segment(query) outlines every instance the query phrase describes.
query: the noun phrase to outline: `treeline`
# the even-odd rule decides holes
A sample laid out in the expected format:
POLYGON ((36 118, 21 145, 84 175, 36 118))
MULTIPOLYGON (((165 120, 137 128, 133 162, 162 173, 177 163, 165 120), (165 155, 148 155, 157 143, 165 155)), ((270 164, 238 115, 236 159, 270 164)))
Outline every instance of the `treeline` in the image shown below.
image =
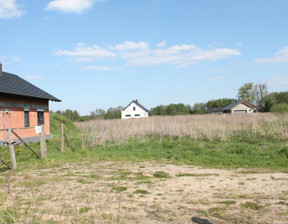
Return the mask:
POLYGON ((223 98, 221 99, 211 100, 205 103, 196 103, 192 106, 183 104, 183 103, 165 105, 161 105, 153 108, 151 108, 150 113, 152 115, 177 115, 198 114, 203 114, 207 113, 209 109, 216 108, 221 108, 226 106, 230 104, 235 101, 235 99, 223 98))
POLYGON ((156 107, 152 108, 151 107, 150 114, 153 115, 182 115, 191 113, 191 109, 190 105, 185 105, 181 103, 177 104, 161 105, 160 105, 156 107))
POLYGON ((265 112, 280 112, 280 113, 284 112, 288 112, 288 91, 286 92, 274 92, 269 94, 264 97, 261 103, 262 105, 262 111, 265 112))
MULTIPOLYGON (((267 84, 256 84, 249 82, 251 83, 246 83, 238 89, 237 98, 224 98, 212 100, 205 102, 195 103, 193 106, 180 103, 165 105, 160 105, 150 109, 150 116, 157 115, 176 115, 199 114, 203 114, 207 113, 209 109, 216 108, 222 108, 227 106, 232 103, 236 100, 246 100, 253 104, 258 106, 261 108, 260 112, 288 112, 288 92, 275 92, 268 94, 267 84)), ((111 107, 106 111, 103 109, 97 109, 89 113, 91 115, 81 116, 77 110, 72 110, 68 109, 64 111, 57 110, 56 113, 60 114, 66 117, 72 121, 86 121, 94 119, 117 119, 121 118, 121 112, 123 108, 121 105, 117 107, 111 107)))
POLYGON ((106 111, 102 109, 96 109, 95 111, 91 111, 90 114, 91 115, 80 116, 79 112, 76 110, 67 109, 63 111, 58 110, 54 113, 60 114, 65 117, 74 122, 79 121, 83 122, 85 121, 97 119, 120 119, 121 117, 121 112, 123 108, 122 106, 118 106, 120 107, 111 108, 113 107, 110 108, 106 111))

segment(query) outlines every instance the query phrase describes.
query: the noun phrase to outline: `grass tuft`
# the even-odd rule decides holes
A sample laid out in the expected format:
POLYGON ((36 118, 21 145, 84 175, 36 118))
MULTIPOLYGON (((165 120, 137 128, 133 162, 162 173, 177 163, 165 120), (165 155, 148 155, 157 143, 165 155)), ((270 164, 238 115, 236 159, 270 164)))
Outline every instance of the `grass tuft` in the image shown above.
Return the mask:
POLYGON ((241 204, 242 207, 247 208, 258 211, 262 209, 263 207, 257 204, 258 203, 251 202, 247 202, 243 204, 241 204))
POLYGON ((170 177, 169 174, 168 174, 163 171, 156 171, 153 175, 154 177, 159 178, 169 178, 170 177))
POLYGON ((146 190, 141 189, 137 189, 137 190, 133 192, 136 194, 148 194, 150 193, 146 190))

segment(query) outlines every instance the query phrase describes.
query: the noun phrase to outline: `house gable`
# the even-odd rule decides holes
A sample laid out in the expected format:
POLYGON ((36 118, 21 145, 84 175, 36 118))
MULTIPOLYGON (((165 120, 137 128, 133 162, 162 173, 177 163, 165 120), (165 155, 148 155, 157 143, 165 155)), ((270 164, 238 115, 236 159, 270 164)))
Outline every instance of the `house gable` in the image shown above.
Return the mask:
POLYGON ((148 113, 149 111, 136 100, 133 100, 129 105, 122 110, 121 114, 121 118, 124 119, 135 118, 139 118, 148 117, 148 113))

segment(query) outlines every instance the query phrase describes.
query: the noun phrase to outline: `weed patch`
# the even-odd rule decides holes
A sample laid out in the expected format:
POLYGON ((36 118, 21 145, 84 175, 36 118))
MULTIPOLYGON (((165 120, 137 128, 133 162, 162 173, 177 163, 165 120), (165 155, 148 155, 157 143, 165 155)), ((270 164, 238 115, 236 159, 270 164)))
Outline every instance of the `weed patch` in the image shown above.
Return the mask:
POLYGON ((118 187, 112 188, 118 192, 126 191, 127 189, 127 187, 119 186, 121 187, 118 187))
POLYGON ((162 171, 156 171, 153 175, 154 177, 159 178, 169 178, 170 176, 166 173, 162 171))
POLYGON ((258 203, 251 202, 247 202, 243 204, 240 205, 244 208, 247 208, 258 211, 262 209, 263 207, 257 204, 258 203))
POLYGON ((137 189, 137 190, 133 192, 136 194, 148 194, 150 193, 146 190, 141 189, 137 189))

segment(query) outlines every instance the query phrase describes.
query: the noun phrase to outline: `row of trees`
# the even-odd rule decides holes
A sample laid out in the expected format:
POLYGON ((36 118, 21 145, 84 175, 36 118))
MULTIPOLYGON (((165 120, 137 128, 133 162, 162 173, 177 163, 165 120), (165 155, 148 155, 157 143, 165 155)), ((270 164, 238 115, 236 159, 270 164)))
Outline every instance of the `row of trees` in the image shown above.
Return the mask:
POLYGON ((267 95, 263 98, 261 104, 263 113, 264 112, 288 112, 288 92, 274 92, 267 95))
POLYGON ((226 106, 230 104, 236 100, 236 99, 225 98, 221 98, 223 99, 211 100, 205 103, 196 103, 192 106, 183 104, 183 103, 176 104, 162 105, 155 107, 150 110, 150 114, 153 115, 175 115, 196 114, 203 114, 207 113, 208 110, 212 108, 221 108, 226 106))
POLYGON ((78 111, 77 110, 73 110, 67 109, 64 111, 57 110, 56 113, 66 117, 70 120, 73 121, 79 121, 81 117, 78 111))
POLYGON ((117 119, 121 118, 121 112, 123 108, 124 107, 118 106, 120 107, 111 108, 113 107, 110 108, 106 111, 102 109, 96 109, 95 111, 91 111, 89 115, 84 116, 80 116, 79 112, 77 110, 73 110, 67 109, 63 111, 57 110, 56 113, 66 117, 70 120, 74 122, 77 121, 86 121, 96 119, 117 119))
MULTIPOLYGON (((251 82, 250 83, 246 83, 238 89, 237 99, 235 98, 226 98, 211 100, 207 102, 201 103, 196 103, 192 106, 183 104, 183 103, 164 105, 160 105, 150 109, 150 115, 175 115, 198 114, 205 114, 209 109, 216 108, 222 108, 232 103, 236 100, 246 100, 256 105, 260 106, 262 112, 288 112, 288 92, 275 92, 268 94, 268 89, 266 84, 255 84, 251 82)), ((119 106, 119 107, 110 108, 106 111, 102 109, 97 109, 86 116, 80 116, 78 111, 68 109, 64 111, 56 111, 56 113, 60 114, 68 118, 73 121, 84 121, 101 118, 108 119, 114 119, 121 118, 121 112, 123 107, 119 106)))
POLYGON ((195 103, 193 107, 192 108, 191 114, 203 114, 207 113, 209 109, 216 108, 221 108, 225 107, 230 104, 234 102, 235 102, 236 99, 232 98, 220 98, 222 99, 211 100, 205 103, 195 103))
POLYGON ((160 105, 156 107, 152 108, 151 107, 150 114, 153 115, 182 115, 191 113, 191 106, 189 105, 185 105, 181 103, 177 104, 161 105, 160 105))

